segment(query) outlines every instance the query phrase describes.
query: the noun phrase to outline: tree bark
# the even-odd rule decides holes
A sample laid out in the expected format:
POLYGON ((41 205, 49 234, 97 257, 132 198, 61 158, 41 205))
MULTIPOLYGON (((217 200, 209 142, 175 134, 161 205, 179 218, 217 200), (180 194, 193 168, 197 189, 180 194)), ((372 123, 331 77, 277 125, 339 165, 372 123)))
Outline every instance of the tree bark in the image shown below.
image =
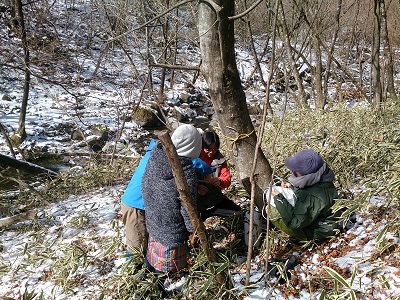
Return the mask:
POLYGON ((372 55, 372 59, 371 63, 372 75, 373 99, 374 106, 379 106, 382 101, 382 88, 380 76, 380 39, 381 41, 380 35, 381 21, 380 4, 380 0, 374 0, 374 27, 373 34, 372 55))
POLYGON ((394 69, 392 49, 389 37, 388 26, 387 13, 387 9, 384 0, 380 0, 382 8, 382 37, 384 44, 385 69, 384 67, 387 80, 387 92, 391 98, 397 99, 395 88, 394 79, 394 69))
POLYGON ((323 87, 325 102, 326 104, 328 97, 328 82, 331 69, 332 62, 332 58, 334 51, 338 35, 340 28, 340 17, 342 9, 342 0, 338 0, 336 11, 335 19, 336 21, 336 25, 332 39, 328 57, 327 56, 325 71, 323 87))
MULTIPOLYGON (((163 37, 163 43, 162 64, 167 64, 167 59, 169 48, 169 19, 167 16, 164 23, 161 25, 163 37)), ((162 68, 161 72, 160 85, 158 96, 161 100, 163 98, 164 92, 166 77, 167 68, 162 68)), ((169 0, 166 0, 166 7, 169 8, 169 0)))
MULTIPOLYGON (((245 96, 237 68, 234 45, 234 22, 228 19, 234 15, 234 0, 219 0, 213 2, 213 6, 208 2, 201 1, 199 5, 198 18, 198 24, 202 62, 201 69, 208 85, 211 98, 224 139, 231 143, 231 153, 239 179, 248 193, 252 193, 250 179, 252 171, 252 166, 249 162, 253 161, 257 139, 255 131, 249 115, 245 96)), ((257 156, 256 185, 255 203, 259 209, 263 209, 263 193, 270 181, 272 171, 269 163, 262 151, 259 151, 257 156)))
POLYGON ((325 106, 326 102, 326 98, 325 100, 323 96, 322 81, 322 58, 319 40, 316 36, 313 36, 313 41, 315 57, 316 62, 315 63, 314 74, 314 78, 316 94, 316 108, 323 110, 325 106))

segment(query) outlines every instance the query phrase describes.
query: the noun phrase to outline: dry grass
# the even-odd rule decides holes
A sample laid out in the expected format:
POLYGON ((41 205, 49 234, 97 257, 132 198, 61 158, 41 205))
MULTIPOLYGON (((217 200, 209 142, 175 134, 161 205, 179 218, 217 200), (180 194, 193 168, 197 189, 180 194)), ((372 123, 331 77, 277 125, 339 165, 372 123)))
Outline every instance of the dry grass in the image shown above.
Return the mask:
MULTIPOLYGON (((278 176, 284 177, 288 174, 283 162, 286 157, 303 148, 311 147, 320 152, 336 173, 338 186, 346 203, 353 209, 378 223, 383 219, 389 218, 388 212, 389 208, 392 216, 399 215, 400 193, 399 165, 400 157, 400 108, 388 102, 382 111, 378 112, 367 106, 360 106, 350 109, 339 107, 329 112, 318 112, 309 110, 292 112, 286 115, 279 131, 275 152, 272 151, 271 142, 277 130, 280 119, 272 119, 266 125, 268 129, 263 146, 278 176), (382 196, 387 201, 386 205, 378 206, 368 200, 373 196, 382 196), (362 185, 365 189, 355 194, 353 189, 362 185)), ((51 261, 51 268, 43 271, 43 280, 51 280, 67 293, 88 283, 88 278, 82 270, 97 269, 100 276, 109 274, 108 279, 89 283, 100 287, 104 295, 117 299, 131 298, 133 293, 160 296, 157 286, 158 277, 153 274, 144 274, 144 269, 136 270, 143 258, 139 252, 135 254, 115 272, 115 260, 123 248, 121 232, 114 237, 102 237, 95 234, 92 230, 96 224, 97 211, 94 207, 84 211, 81 215, 71 217, 65 228, 60 228, 60 233, 54 231, 54 241, 43 240, 48 230, 45 224, 53 222, 52 216, 33 226, 19 226, 13 229, 21 234, 30 233, 31 242, 19 245, 27 258, 18 266, 18 270, 36 268, 44 265, 51 261), (63 229, 88 232, 85 238, 78 238, 72 243, 59 243, 63 229), (94 252, 93 243, 101 245, 102 253, 94 252)), ((228 221, 217 224, 210 233, 211 238, 219 245, 220 263, 217 267, 209 264, 200 248, 193 248, 191 263, 194 267, 188 270, 188 276, 182 292, 174 295, 172 299, 181 299, 195 296, 202 299, 215 299, 216 295, 230 299, 242 298, 245 292, 240 295, 235 290, 226 290, 216 283, 215 275, 227 269, 231 271, 243 268, 238 262, 238 255, 246 255, 246 249, 242 246, 243 242, 234 238, 241 236, 242 227, 228 221)), ((88 194, 103 186, 114 185, 128 180, 137 162, 130 163, 118 161, 113 164, 101 163, 94 163, 78 172, 65 173, 58 181, 51 182, 43 189, 30 194, 25 193, 24 197, 39 206, 50 202, 61 201, 69 195, 88 194)), ((400 225, 399 219, 392 218, 390 227, 385 227, 379 234, 377 240, 377 253, 372 259, 379 259, 386 255, 393 256, 400 249, 391 241, 385 239, 385 232, 390 232, 397 237, 400 225)), ((324 289, 327 295, 341 292, 334 283, 335 279, 326 280, 321 278, 311 289, 324 289)), ((271 234, 274 238, 272 253, 284 255, 279 248, 279 234, 271 234)), ((27 292, 20 298, 31 299, 40 299, 42 295, 27 292)), ((108 226, 116 231, 121 231, 116 217, 108 226)), ((16 266, 0 264, 0 272, 6 273, 16 266)), ((292 294, 297 294, 296 289, 289 284, 282 286, 292 294)), ((327 264, 331 268, 340 276, 347 277, 347 273, 327 264)), ((317 275, 326 274, 320 267, 317 275)), ((303 282, 302 286, 311 286, 311 282, 303 282)), ((322 248, 314 247, 312 251, 320 251, 322 248)), ((342 253, 330 253, 339 257, 342 253)), ((264 256, 261 249, 260 257, 264 256)))

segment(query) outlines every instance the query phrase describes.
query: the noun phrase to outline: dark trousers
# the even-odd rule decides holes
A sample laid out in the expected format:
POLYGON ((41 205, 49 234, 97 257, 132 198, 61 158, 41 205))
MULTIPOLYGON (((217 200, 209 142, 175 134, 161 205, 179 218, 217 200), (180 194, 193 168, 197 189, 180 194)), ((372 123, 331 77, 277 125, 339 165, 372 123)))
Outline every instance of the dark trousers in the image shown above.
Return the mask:
POLYGON ((233 202, 233 201, 226 197, 224 197, 220 202, 211 208, 204 210, 199 210, 200 215, 203 221, 212 216, 228 217, 234 215, 241 210, 241 207, 233 202))

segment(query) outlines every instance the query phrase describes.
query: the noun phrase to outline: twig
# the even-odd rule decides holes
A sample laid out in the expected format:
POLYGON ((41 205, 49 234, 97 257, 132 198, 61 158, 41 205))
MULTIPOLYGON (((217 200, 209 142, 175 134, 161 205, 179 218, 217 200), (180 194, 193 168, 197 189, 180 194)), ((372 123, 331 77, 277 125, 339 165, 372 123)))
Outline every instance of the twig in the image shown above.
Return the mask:
MULTIPOLYGON (((260 149, 263 137, 266 120, 267 110, 267 105, 264 105, 262 123, 260 127, 259 131, 257 135, 257 144, 256 142, 255 152, 250 179, 251 185, 250 215, 249 238, 248 252, 246 264, 246 276, 245 283, 246 287, 249 283, 251 264, 251 260, 253 244, 253 233, 254 211, 254 201, 256 190, 255 176, 255 172, 257 164, 257 158, 259 149, 260 149)), ((270 91, 270 87, 273 75, 275 68, 274 69, 275 63, 274 65, 275 55, 274 57, 275 49, 276 28, 277 20, 277 12, 274 21, 273 35, 272 56, 270 62, 270 74, 267 82, 266 95, 266 102, 269 102, 270 91)), ((269 247, 269 223, 267 219, 267 235, 266 237, 267 243, 266 247, 267 251, 267 255, 266 259, 268 263, 269 247)), ((278 0, 276 2, 276 10, 278 10, 278 0)), ((269 214, 267 214, 267 218, 269 219, 269 214)), ((273 177, 273 171, 271 175, 273 177)))

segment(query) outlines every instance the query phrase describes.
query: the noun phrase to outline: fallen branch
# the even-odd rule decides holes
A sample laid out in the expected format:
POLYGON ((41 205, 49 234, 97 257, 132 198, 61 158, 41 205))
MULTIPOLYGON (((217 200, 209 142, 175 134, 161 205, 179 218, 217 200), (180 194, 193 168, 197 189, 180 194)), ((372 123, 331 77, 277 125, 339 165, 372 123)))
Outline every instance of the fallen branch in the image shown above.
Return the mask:
POLYGON ((17 215, 0 219, 0 228, 8 227, 9 226, 23 221, 35 219, 37 215, 37 210, 33 209, 35 210, 31 210, 24 213, 21 213, 17 215))
POLYGON ((24 161, 22 161, 6 155, 0 154, 0 165, 11 167, 17 169, 23 170, 29 173, 36 174, 40 173, 42 174, 46 174, 54 176, 55 176, 59 175, 57 173, 51 170, 32 163, 24 161))

